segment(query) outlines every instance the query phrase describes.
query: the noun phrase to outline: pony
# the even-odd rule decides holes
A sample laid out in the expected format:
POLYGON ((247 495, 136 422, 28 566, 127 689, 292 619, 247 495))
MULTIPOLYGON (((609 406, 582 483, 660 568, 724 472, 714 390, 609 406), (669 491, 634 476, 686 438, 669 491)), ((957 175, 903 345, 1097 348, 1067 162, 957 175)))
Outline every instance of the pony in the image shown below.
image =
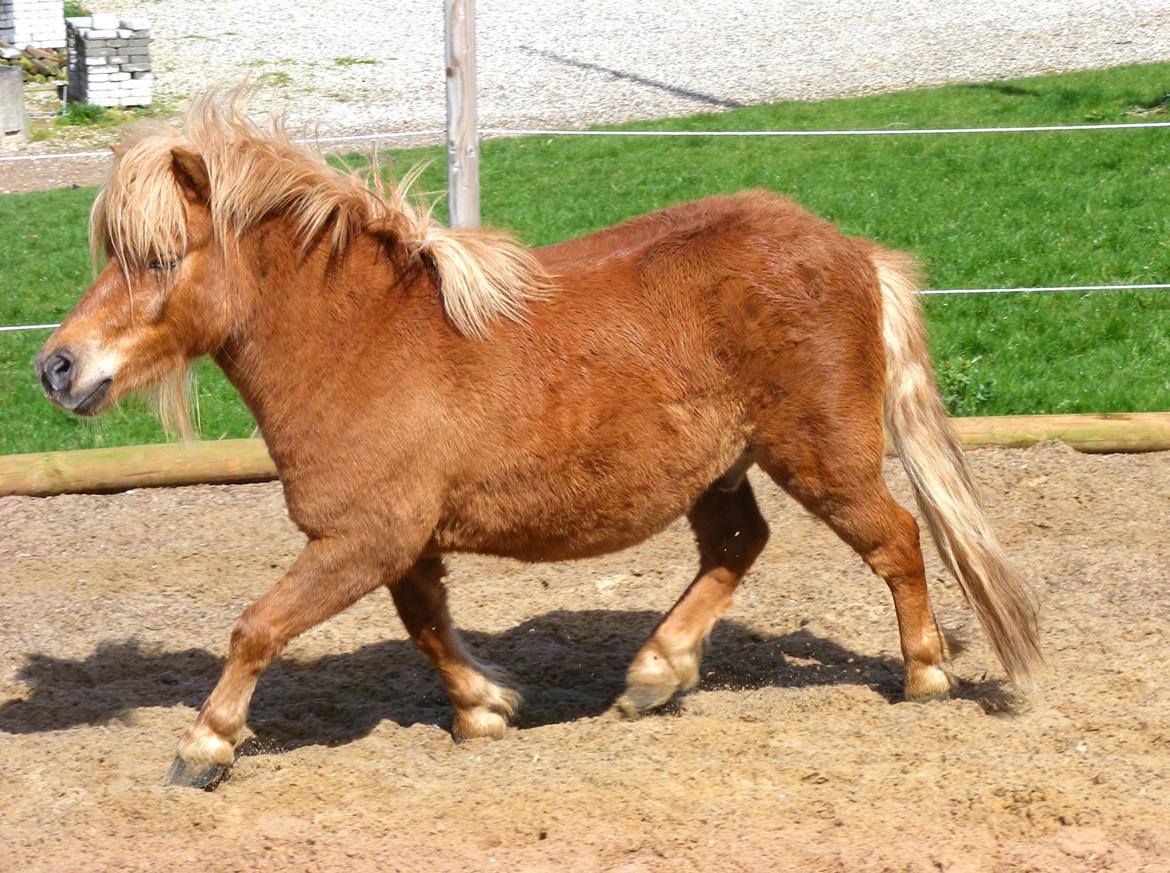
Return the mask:
POLYGON ((504 675, 467 651, 448 612, 443 555, 469 551, 536 562, 595 556, 637 544, 685 514, 696 536, 700 561, 695 577, 634 657, 615 707, 630 716, 648 712, 697 685, 703 644, 769 536, 746 474, 755 465, 855 550, 892 593, 910 701, 947 697, 956 685, 944 639, 930 606, 916 519, 892 499, 881 473, 887 432, 909 475, 920 512, 1010 678, 1024 684, 1041 661, 1035 597, 998 545, 944 412, 930 362, 911 258, 843 233, 775 193, 751 191, 680 204, 548 248, 530 249, 503 231, 445 228, 408 193, 410 179, 394 184, 335 171, 275 125, 270 132, 247 120, 236 99, 197 100, 180 124, 129 131, 91 213, 91 248, 108 259, 92 286, 42 348, 35 365, 49 400, 79 415, 95 415, 128 393, 162 383, 171 407, 181 407, 183 371, 197 356, 211 355, 251 410, 278 471, 290 516, 308 541, 276 584, 237 619, 221 678, 181 739, 168 777, 176 784, 213 788, 233 763, 257 677, 289 641, 378 588, 387 588, 411 638, 437 669, 454 709, 453 735, 500 738, 521 700, 504 675))

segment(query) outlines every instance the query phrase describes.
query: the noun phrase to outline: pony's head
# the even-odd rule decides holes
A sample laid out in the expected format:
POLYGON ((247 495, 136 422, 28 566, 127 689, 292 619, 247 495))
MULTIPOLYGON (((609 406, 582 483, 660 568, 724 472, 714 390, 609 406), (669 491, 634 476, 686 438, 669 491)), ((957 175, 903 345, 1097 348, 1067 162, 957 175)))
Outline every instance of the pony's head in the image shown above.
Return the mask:
MULTIPOLYGON (((222 250, 213 245, 214 232, 209 203, 210 184, 207 167, 200 154, 173 132, 159 130, 116 148, 112 177, 94 204, 91 221, 91 246, 95 259, 108 258, 90 289, 43 347, 36 365, 47 396, 57 405, 82 415, 93 415, 131 391, 160 383, 183 384, 187 361, 218 348, 230 331, 234 317, 229 295, 221 292, 225 276, 222 250)), ((172 411, 182 428, 186 402, 172 411)))
MULTIPOLYGON (((116 148, 110 178, 95 202, 91 217, 91 248, 96 260, 109 259, 90 289, 46 343, 35 364, 48 398, 64 408, 83 415, 95 414, 129 392, 160 383, 173 389, 183 386, 189 360, 221 349, 249 319, 257 277, 246 253, 250 233, 272 218, 286 220, 292 244, 289 257, 303 257, 316 246, 326 246, 333 257, 344 255, 349 242, 360 233, 372 234, 433 265, 443 307, 454 329, 472 338, 484 338, 494 317, 521 318, 526 300, 542 293, 547 280, 529 251, 506 235, 444 228, 405 194, 414 172, 394 187, 376 173, 374 191, 364 179, 329 168, 320 157, 293 143, 279 128, 265 133, 245 118, 238 94, 210 95, 194 102, 179 128, 158 125, 133 131, 124 145, 116 148)), ((162 393, 164 415, 185 430, 186 402, 182 389, 162 393)))

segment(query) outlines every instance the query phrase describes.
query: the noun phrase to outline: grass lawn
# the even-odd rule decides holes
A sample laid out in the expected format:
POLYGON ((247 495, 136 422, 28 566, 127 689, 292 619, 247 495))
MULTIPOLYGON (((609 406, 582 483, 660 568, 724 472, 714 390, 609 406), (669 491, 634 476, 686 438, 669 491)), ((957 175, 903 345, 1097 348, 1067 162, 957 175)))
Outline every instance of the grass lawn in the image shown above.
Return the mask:
MULTIPOLYGON (((851 232, 918 254, 933 288, 1170 282, 1170 128, 1145 131, 802 139, 531 138, 489 141, 482 146, 481 181, 485 223, 511 228, 533 246, 562 240, 679 201, 756 186, 784 192, 851 232)), ((926 302, 937 366, 950 407, 957 415, 1170 410, 1170 292, 1113 293, 931 298, 926 302)), ((1167 120, 1170 64, 1157 64, 813 103, 783 103, 633 125, 638 128, 711 130, 987 126, 1167 120)), ((83 189, 0 197, 0 325, 59 320, 88 284, 85 219, 95 191, 83 189)), ((44 335, 0 334, 0 453, 157 441, 163 436, 144 408, 130 404, 95 423, 53 409, 41 398, 29 364, 44 335)), ((199 368, 199 404, 203 437, 248 436, 254 426, 217 371, 199 368)), ((400 166, 435 158, 422 184, 435 192, 445 187, 440 148, 393 153, 400 166)))

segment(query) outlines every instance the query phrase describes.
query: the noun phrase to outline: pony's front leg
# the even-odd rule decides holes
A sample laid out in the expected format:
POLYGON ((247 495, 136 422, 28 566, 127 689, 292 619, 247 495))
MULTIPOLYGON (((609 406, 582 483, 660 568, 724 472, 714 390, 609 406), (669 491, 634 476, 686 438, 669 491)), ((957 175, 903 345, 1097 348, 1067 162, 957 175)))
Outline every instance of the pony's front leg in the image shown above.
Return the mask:
POLYGON ((414 554, 392 569, 387 563, 385 553, 342 538, 323 538, 311 540, 285 575, 262 597, 242 613, 232 633, 228 658, 219 682, 199 712, 194 724, 179 741, 177 756, 168 774, 170 781, 181 786, 214 787, 234 761, 235 748, 244 734, 249 703, 260 673, 291 639, 338 613, 384 582, 388 572, 403 572, 412 562, 414 554))

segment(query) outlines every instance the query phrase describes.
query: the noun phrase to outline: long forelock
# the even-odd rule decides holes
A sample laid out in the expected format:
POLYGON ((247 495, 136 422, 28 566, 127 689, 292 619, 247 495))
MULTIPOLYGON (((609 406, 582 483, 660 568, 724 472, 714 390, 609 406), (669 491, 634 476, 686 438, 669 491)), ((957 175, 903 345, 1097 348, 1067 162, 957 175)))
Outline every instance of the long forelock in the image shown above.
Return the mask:
POLYGON ((186 249, 186 216, 182 191, 173 173, 171 149, 184 140, 173 129, 153 127, 131 129, 124 146, 117 151, 109 180, 94 203, 91 214, 90 247, 96 264, 108 254, 118 257, 125 268, 155 260, 173 260, 186 249))

